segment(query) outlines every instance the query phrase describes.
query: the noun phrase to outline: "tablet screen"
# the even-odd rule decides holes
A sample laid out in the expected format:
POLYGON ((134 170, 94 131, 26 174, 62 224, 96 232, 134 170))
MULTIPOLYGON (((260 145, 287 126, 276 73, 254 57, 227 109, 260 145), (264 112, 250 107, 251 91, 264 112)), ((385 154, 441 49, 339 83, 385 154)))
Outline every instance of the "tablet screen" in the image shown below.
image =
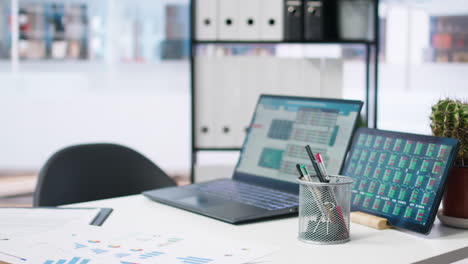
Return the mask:
POLYGON ((342 173, 355 179, 352 192, 352 211, 361 211, 386 218, 391 225, 421 233, 429 233, 439 206, 447 175, 455 156, 458 144, 457 139, 434 137, 362 128, 356 134, 347 160, 342 173))

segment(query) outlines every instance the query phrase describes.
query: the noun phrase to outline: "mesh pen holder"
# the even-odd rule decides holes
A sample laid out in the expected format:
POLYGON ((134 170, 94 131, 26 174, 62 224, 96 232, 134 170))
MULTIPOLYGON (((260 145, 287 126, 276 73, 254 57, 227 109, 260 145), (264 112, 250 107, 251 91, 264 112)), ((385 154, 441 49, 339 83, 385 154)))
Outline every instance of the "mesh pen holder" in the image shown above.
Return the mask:
POLYGON ((331 175, 329 183, 322 183, 318 181, 309 182, 302 179, 297 179, 300 185, 299 202, 299 240, 309 243, 320 244, 335 244, 344 243, 350 240, 350 215, 351 193, 353 179, 348 177, 331 175))

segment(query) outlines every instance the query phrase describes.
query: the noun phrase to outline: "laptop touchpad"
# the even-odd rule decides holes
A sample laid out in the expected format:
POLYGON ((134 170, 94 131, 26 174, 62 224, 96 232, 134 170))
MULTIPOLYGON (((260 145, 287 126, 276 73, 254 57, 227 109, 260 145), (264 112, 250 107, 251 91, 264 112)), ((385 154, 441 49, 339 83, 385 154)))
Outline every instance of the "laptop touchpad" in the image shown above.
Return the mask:
POLYGON ((187 204, 195 207, 202 208, 204 209, 223 204, 223 201, 218 199, 209 199, 211 198, 203 195, 194 195, 177 200, 181 203, 187 204))

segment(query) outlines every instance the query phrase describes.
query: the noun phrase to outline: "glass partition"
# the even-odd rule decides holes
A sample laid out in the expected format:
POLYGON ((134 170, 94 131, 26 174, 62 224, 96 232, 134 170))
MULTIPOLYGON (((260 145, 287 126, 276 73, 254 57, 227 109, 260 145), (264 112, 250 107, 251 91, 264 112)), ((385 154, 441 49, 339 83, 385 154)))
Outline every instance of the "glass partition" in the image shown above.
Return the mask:
POLYGON ((468 1, 456 0, 381 0, 380 14, 385 23, 384 35, 382 39, 383 55, 379 69, 378 128, 384 129, 426 134, 430 134, 429 119, 431 108, 439 99, 447 97, 467 100, 468 96, 468 63, 468 1))

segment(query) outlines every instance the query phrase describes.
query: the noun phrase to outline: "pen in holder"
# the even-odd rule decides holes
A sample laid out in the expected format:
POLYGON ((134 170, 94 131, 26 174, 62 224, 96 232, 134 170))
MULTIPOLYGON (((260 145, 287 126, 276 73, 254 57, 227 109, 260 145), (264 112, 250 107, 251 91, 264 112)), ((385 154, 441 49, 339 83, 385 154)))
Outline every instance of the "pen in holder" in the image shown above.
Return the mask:
POLYGON ((348 242, 350 238, 349 232, 351 196, 351 187, 354 180, 348 177, 330 175, 330 179, 329 183, 316 181, 311 182, 299 177, 298 181, 300 186, 299 199, 299 240, 309 243, 322 244, 336 244, 348 242))

